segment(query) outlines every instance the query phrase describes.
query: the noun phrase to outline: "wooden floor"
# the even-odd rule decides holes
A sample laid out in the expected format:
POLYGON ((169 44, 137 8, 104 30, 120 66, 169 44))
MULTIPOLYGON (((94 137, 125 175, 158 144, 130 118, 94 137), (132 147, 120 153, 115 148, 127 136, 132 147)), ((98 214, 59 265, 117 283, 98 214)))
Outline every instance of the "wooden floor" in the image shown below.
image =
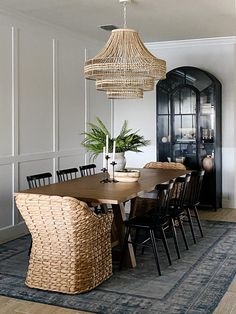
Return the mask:
MULTIPOLYGON (((77 311, 43 304, 32 302, 15 299, 6 297, 0 296, 0 314, 16 314, 14 313, 28 314, 81 314, 86 312, 77 311)), ((236 277, 214 312, 214 314, 236 314, 236 277)), ((200 211, 200 217, 203 219, 215 220, 236 222, 236 209, 221 209, 216 212, 210 211, 200 211)))
POLYGON ((32 302, 15 299, 6 297, 0 296, 0 314, 53 314, 82 314, 87 312, 85 312, 68 309, 62 308, 55 306, 48 305, 32 302))

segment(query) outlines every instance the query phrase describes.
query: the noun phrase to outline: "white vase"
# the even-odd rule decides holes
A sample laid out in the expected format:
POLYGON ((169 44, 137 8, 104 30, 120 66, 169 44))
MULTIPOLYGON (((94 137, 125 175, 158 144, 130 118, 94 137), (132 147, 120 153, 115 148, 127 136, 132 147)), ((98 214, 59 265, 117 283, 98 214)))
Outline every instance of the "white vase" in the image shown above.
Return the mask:
MULTIPOLYGON (((115 159, 116 165, 114 167, 114 171, 119 171, 124 169, 126 164, 126 159, 124 154, 126 153, 122 152, 120 153, 115 153, 115 159)), ((109 154, 110 159, 109 160, 108 171, 111 177, 113 174, 113 168, 111 164, 110 164, 112 161, 112 154, 109 154)))

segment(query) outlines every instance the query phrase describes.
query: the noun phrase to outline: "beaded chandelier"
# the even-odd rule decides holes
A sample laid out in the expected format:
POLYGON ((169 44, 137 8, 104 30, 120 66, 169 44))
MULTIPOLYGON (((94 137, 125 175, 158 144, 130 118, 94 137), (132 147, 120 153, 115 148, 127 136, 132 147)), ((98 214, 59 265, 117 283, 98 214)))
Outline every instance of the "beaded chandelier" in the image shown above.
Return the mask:
POLYGON ((157 58, 149 52, 140 39, 137 31, 126 28, 126 5, 129 0, 118 0, 124 4, 124 28, 112 30, 111 36, 102 50, 92 59, 86 61, 84 69, 85 79, 96 80, 96 90, 106 91, 108 98, 115 99, 138 98, 143 98, 143 92, 153 90, 155 80, 165 79, 166 75, 166 61, 157 58))

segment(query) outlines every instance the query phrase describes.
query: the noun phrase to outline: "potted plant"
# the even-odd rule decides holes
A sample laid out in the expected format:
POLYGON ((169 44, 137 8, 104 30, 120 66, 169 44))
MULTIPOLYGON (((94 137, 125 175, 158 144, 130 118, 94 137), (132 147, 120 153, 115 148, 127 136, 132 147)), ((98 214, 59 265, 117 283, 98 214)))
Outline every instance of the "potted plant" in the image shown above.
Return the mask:
POLYGON ((120 132, 117 137, 112 138, 110 133, 107 128, 101 120, 97 116, 96 120, 97 124, 92 123, 88 123, 90 130, 83 133, 85 136, 84 141, 83 139, 82 144, 87 150, 87 151, 91 153, 91 158, 95 159, 99 154, 103 152, 103 149, 106 145, 106 138, 108 134, 108 152, 112 154, 113 146, 113 142, 116 141, 116 145, 115 149, 117 166, 116 164, 116 170, 122 170, 125 166, 125 159, 124 154, 126 151, 141 152, 140 147, 147 146, 150 142, 149 140, 145 140, 144 137, 138 134, 139 130, 134 132, 128 128, 128 122, 129 121, 125 120, 121 128, 120 132), (123 159, 123 162, 122 162, 118 160, 123 159))

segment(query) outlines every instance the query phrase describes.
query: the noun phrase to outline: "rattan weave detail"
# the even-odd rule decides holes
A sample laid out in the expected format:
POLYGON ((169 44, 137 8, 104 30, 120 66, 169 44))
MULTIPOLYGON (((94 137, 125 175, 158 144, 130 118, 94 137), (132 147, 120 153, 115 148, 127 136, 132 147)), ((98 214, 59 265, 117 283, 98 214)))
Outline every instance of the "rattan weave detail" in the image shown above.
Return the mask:
POLYGON ((26 285, 32 288, 35 288, 72 294, 84 292, 94 288, 112 275, 111 238, 111 226, 113 218, 113 212, 97 215, 91 211, 87 204, 71 197, 49 196, 36 194, 16 193, 16 203, 25 221, 32 236, 32 247, 26 281, 26 285))
POLYGON ((146 164, 145 164, 144 168, 155 169, 171 169, 186 170, 186 166, 180 163, 174 162, 153 162, 153 161, 146 164))

